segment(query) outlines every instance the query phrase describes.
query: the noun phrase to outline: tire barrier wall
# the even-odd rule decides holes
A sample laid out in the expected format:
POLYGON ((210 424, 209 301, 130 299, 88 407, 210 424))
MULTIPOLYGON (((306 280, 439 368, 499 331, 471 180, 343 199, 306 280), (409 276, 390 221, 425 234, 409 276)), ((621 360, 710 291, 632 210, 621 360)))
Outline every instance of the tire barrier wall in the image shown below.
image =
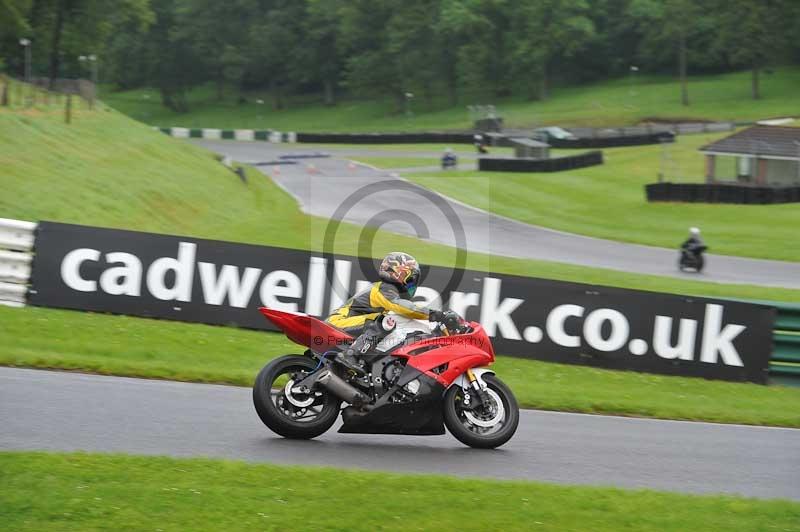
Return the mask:
POLYGON ((556 172, 603 164, 603 155, 601 151, 593 151, 582 154, 549 159, 503 158, 480 158, 478 162, 478 170, 483 171, 520 172, 556 172))
POLYGON ((552 148, 565 149, 594 149, 633 146, 667 143, 675 141, 675 134, 671 132, 660 132, 651 134, 622 136, 604 137, 581 137, 574 139, 562 139, 550 138, 546 141, 552 148))
POLYGON ((578 138, 601 137, 615 137, 637 135, 648 135, 667 132, 679 135, 709 133, 733 131, 740 125, 752 125, 752 123, 738 124, 731 122, 700 122, 696 123, 681 123, 665 124, 661 123, 636 126, 608 127, 604 128, 572 127, 566 128, 578 138))
POLYGON ((232 130, 209 128, 160 127, 154 127, 153 129, 160 131, 170 136, 178 138, 199 138, 213 140, 261 141, 276 143, 292 143, 297 141, 295 132, 284 132, 268 130, 263 130, 241 129, 232 130))
POLYGON ((774 187, 727 184, 679 183, 654 183, 645 186, 647 199, 650 202, 680 202, 703 203, 756 204, 775 204, 800 202, 800 186, 774 187))
POLYGON ((472 144, 474 140, 474 133, 424 132, 422 133, 296 133, 297 142, 302 143, 360 144, 415 144, 434 143, 457 144, 472 144))
MULTIPOLYGON (((276 143, 294 143, 367 144, 424 144, 428 143, 459 144, 474 144, 474 133, 470 132, 368 133, 302 133, 267 130, 238 129, 233 130, 209 128, 161 127, 154 127, 154 129, 176 138, 198 138, 214 140, 261 141, 276 143)), ((571 149, 592 149, 609 147, 632 146, 674 141, 675 135, 670 132, 660 132, 647 135, 632 135, 621 137, 586 137, 574 139, 550 139, 546 142, 554 148, 571 149)), ((494 134, 498 140, 493 141, 493 145, 502 146, 507 144, 502 140, 503 134, 494 134)))

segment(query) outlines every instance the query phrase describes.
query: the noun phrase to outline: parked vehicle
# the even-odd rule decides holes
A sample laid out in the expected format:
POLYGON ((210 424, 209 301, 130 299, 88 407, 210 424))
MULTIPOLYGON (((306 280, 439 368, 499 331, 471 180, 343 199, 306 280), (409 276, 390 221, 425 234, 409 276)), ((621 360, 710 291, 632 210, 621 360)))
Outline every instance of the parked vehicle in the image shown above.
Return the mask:
POLYGON ((336 355, 353 340, 346 333, 316 318, 300 313, 261 308, 262 314, 296 343, 307 348, 303 355, 285 355, 270 361, 257 376, 253 390, 254 407, 265 426, 285 438, 308 439, 321 435, 331 428, 341 411, 344 424, 338 432, 351 433, 424 435, 445 434, 445 428, 462 443, 475 448, 495 448, 507 442, 515 433, 519 420, 519 410, 513 392, 487 366, 494 361, 494 352, 489 338, 479 323, 466 321, 450 310, 439 324, 388 314, 383 320, 392 319, 396 325, 364 356, 367 368, 364 375, 358 374, 338 361, 336 355))
POLYGON ((533 138, 542 142, 547 142, 552 139, 576 139, 577 137, 570 132, 560 127, 553 126, 547 127, 538 128, 533 131, 533 138))

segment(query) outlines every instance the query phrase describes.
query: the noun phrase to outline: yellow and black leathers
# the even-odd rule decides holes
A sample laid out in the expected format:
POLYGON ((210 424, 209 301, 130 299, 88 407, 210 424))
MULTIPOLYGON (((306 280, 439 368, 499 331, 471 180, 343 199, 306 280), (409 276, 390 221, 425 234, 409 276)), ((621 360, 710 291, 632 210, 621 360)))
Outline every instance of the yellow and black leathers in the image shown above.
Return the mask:
POLYGON ((430 311, 416 305, 410 300, 403 298, 398 288, 390 283, 380 281, 373 283, 371 287, 360 292, 353 296, 342 306, 333 312, 326 320, 330 324, 355 336, 363 333, 366 321, 373 320, 385 313, 390 311, 412 319, 428 319, 430 311))

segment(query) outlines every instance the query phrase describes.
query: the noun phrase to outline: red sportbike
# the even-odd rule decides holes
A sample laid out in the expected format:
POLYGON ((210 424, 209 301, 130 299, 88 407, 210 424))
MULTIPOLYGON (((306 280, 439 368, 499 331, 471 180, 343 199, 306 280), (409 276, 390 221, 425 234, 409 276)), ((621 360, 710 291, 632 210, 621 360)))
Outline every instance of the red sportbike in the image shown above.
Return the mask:
POLYGON ((262 314, 296 343, 308 348, 303 355, 287 355, 274 359, 261 370, 254 383, 253 398, 257 413, 266 426, 285 438, 308 439, 321 435, 331 428, 341 409, 343 421, 340 433, 428 435, 445 434, 445 425, 450 433, 466 445, 479 448, 495 448, 507 442, 515 433, 519 420, 518 405, 512 392, 487 366, 495 360, 491 341, 479 323, 465 321, 450 310, 439 324, 389 314, 380 318, 381 330, 359 346, 360 367, 356 369, 343 363, 336 355, 350 346, 354 339, 335 327, 306 314, 261 308, 262 314))

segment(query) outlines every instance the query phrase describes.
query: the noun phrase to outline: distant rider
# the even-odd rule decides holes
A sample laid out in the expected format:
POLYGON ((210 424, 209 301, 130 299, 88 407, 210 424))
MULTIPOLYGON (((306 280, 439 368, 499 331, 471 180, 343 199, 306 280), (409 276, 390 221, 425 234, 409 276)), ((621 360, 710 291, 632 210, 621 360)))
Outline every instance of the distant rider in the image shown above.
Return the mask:
POLYGON ((691 227, 689 230, 689 236, 685 242, 681 246, 681 251, 686 255, 688 255, 692 258, 699 256, 706 247, 700 235, 700 229, 696 227, 691 227))
POLYGON ((481 154, 487 154, 488 152, 485 139, 483 135, 477 132, 473 137, 474 142, 473 143, 475 147, 477 152, 481 154))
POLYGON ((445 151, 441 161, 443 170, 445 169, 457 166, 457 157, 453 151, 449 146, 445 151))
POLYGON ((411 301, 418 285, 420 277, 420 268, 415 258, 403 252, 392 252, 385 257, 380 265, 378 274, 381 280, 373 283, 370 287, 356 294, 327 318, 326 322, 356 337, 350 347, 338 355, 339 360, 351 369, 360 370, 361 362, 359 356, 368 352, 394 327, 394 320, 384 318, 384 314, 390 311, 402 316, 414 319, 425 319, 438 322, 443 320, 445 314, 438 310, 421 307, 411 301))

